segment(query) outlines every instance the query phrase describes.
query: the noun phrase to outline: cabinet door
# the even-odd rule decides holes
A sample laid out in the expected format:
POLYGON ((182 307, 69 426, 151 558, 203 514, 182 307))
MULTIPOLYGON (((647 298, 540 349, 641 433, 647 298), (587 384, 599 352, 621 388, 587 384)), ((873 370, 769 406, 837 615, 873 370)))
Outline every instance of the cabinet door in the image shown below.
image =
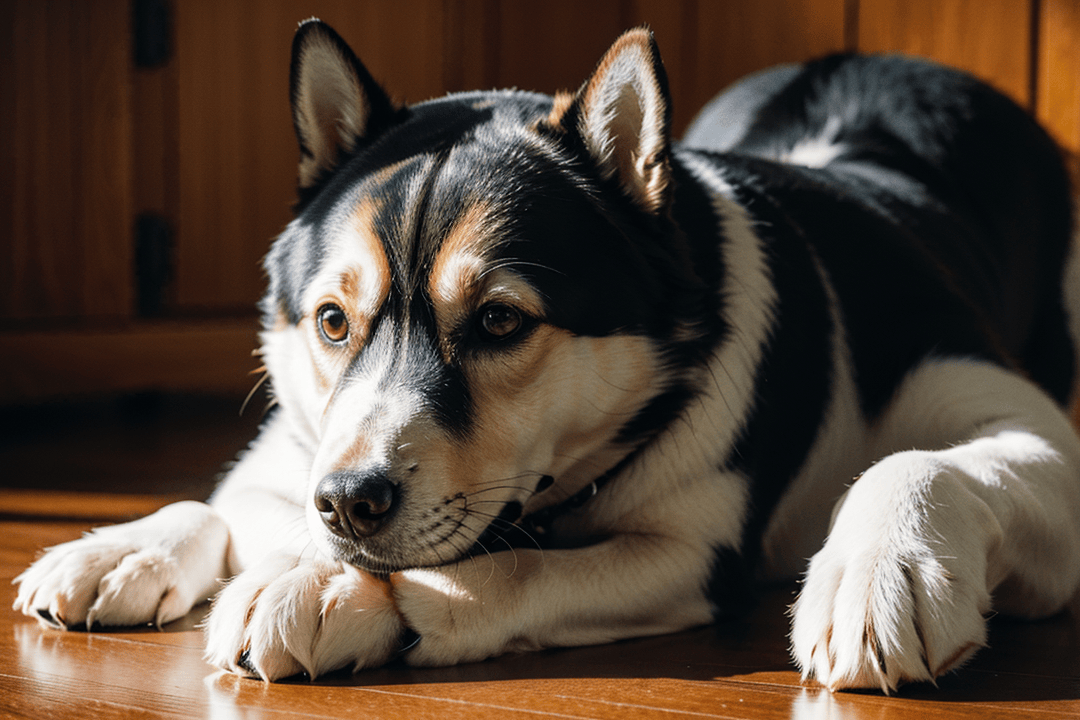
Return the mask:
POLYGON ((114 320, 126 317, 132 310, 131 272, 132 264, 131 52, 129 0, 18 0, 0 3, 0 151, 4 166, 0 176, 0 321, 51 328, 83 318, 114 320))
POLYGON ((352 44, 374 75, 405 100, 416 101, 443 94, 444 17, 442 0, 396 0, 392 2, 257 0, 189 0, 174 3, 176 49, 174 59, 177 87, 178 194, 175 207, 176 231, 174 310, 181 313, 250 313, 264 285, 260 263, 272 240, 290 219, 290 207, 294 200, 298 154, 289 107, 288 82, 290 46, 298 21, 317 15, 332 25, 352 44))
POLYGON ((1080 3, 1075 0, 1041 0, 1037 36, 1039 40, 1035 93, 1035 105, 1038 118, 1047 127, 1070 156, 1074 173, 1077 169, 1077 160, 1080 155, 1080 3))

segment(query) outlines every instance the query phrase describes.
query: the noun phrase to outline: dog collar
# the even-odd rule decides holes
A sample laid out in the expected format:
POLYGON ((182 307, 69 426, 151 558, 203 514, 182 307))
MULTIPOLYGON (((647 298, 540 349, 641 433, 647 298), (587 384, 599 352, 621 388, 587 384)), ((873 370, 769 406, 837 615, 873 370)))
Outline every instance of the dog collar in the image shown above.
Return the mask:
POLYGON ((557 518, 583 506, 599 493, 601 489, 626 467, 638 455, 635 449, 622 459, 611 468, 576 493, 560 503, 540 509, 521 518, 516 524, 522 529, 535 536, 545 536, 550 532, 551 526, 557 518))

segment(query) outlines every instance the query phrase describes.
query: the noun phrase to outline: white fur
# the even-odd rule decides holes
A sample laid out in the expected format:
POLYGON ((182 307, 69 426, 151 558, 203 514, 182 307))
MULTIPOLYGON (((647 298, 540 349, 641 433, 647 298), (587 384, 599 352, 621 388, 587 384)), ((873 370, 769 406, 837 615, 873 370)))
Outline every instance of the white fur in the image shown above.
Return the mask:
POLYGON ((989 365, 957 360, 928 362, 908 379, 875 436, 876 445, 888 455, 865 472, 840 502, 826 545, 812 560, 793 614, 792 649, 805 677, 813 677, 831 689, 876 686, 887 692, 904 682, 933 679, 961 663, 986 642, 984 616, 994 607, 1035 618, 1061 609, 1080 581, 1080 565, 1060 558, 1080 558, 1080 482, 1080 441, 1064 416, 1044 393, 1019 376, 989 365), (909 447, 934 448, 925 450, 897 450, 909 447))
POLYGON ((143 519, 121 525, 99 528, 80 539, 50 548, 37 562, 16 578, 20 589, 13 607, 46 623, 65 628, 84 624, 109 626, 154 623, 159 626, 183 616, 196 604, 209 598, 218 588, 219 579, 227 576, 226 553, 229 533, 224 522, 205 504, 193 502, 174 503, 143 519))
POLYGON ((299 559, 291 553, 273 555, 237 577, 219 594, 207 623, 207 660, 218 667, 245 675, 249 666, 261 677, 271 680, 306 671, 312 678, 349 664, 355 670, 386 663, 396 649, 402 627, 386 582, 378 580, 347 564, 323 559, 299 559))
POLYGON ((838 116, 830 116, 819 135, 799 140, 791 149, 781 154, 778 160, 785 163, 813 168, 823 168, 845 152, 846 148, 843 144, 836 142, 839 132, 843 125, 843 119, 838 116))
POLYGON ((711 401, 698 404, 702 417, 694 420, 705 423, 708 430, 702 437, 708 437, 717 457, 728 450, 741 428, 729 418, 745 418, 753 403, 754 379, 774 323, 778 298, 761 241, 755 232, 749 213, 733 199, 734 191, 713 164, 691 153, 685 153, 679 157, 705 186, 713 189, 713 205, 721 219, 719 232, 724 241, 720 252, 728 270, 720 293, 726 306, 725 314, 732 329, 732 335, 719 350, 708 369, 710 380, 702 390, 711 401), (724 413, 716 413, 715 407, 724 407, 724 413))

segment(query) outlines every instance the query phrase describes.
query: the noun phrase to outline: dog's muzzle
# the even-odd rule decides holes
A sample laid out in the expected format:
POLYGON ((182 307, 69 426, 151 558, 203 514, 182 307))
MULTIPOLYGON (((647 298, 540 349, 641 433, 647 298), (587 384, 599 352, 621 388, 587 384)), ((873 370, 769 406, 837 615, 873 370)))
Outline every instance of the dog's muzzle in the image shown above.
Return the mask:
POLYGON ((392 515, 398 504, 399 489, 382 470, 368 472, 338 471, 325 476, 318 484, 314 498, 315 506, 326 526, 336 535, 344 539, 353 541, 375 535, 392 515))

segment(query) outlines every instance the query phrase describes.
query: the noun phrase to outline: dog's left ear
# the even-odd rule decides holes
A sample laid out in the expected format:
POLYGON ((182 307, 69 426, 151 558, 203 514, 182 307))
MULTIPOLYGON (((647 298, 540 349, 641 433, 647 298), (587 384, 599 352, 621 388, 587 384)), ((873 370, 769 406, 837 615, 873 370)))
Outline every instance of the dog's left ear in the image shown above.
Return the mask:
POLYGON ((660 213, 668 205, 671 184, 670 149, 670 105, 666 74, 653 35, 648 29, 639 28, 625 32, 607 52, 590 78, 573 97, 558 97, 547 123, 550 128, 576 135, 607 180, 613 177, 636 204, 651 213, 660 213))
POLYGON ((290 89, 294 126, 300 146, 299 185, 302 190, 313 186, 323 174, 335 167, 343 154, 353 151, 361 140, 370 139, 397 121, 400 112, 385 92, 375 81, 347 44, 330 26, 314 18, 301 24, 294 36, 290 77, 290 89))

